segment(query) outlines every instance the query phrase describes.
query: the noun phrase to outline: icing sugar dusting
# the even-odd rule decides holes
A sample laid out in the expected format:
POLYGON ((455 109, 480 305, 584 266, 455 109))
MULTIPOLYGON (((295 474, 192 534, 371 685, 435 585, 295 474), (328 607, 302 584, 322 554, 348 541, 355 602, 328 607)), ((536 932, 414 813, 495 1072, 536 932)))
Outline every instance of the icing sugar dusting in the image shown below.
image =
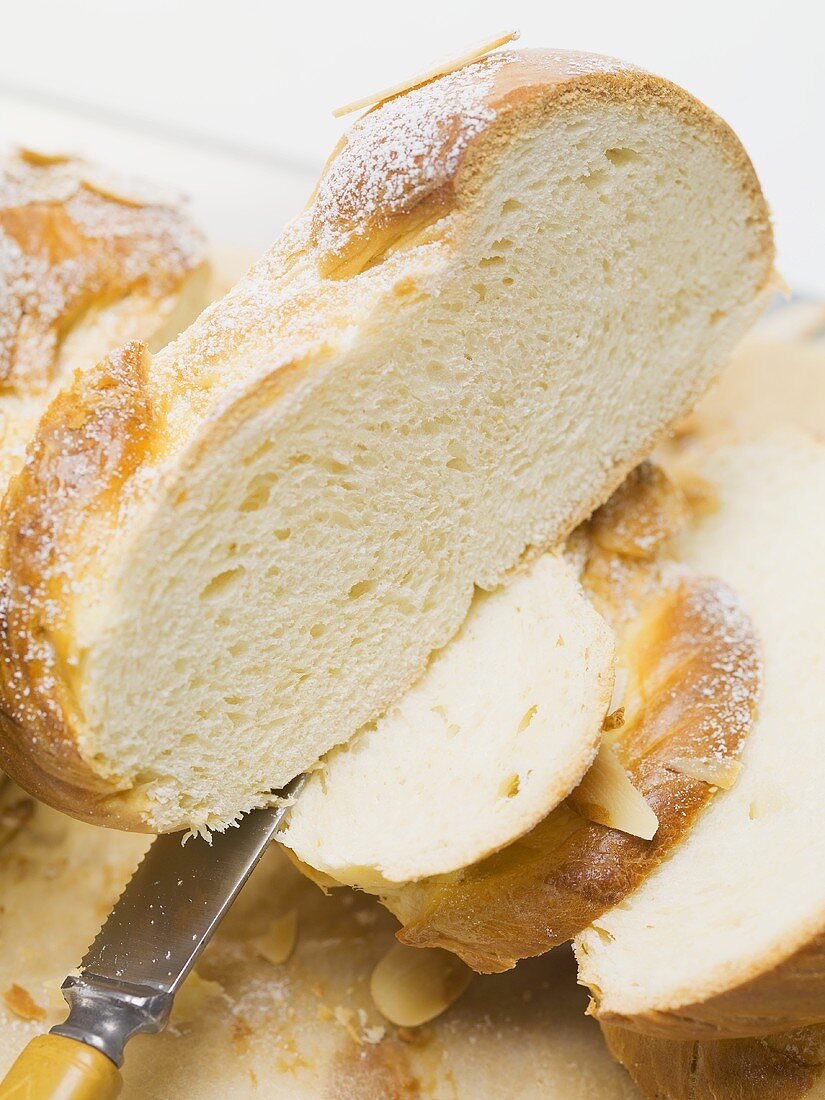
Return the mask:
POLYGON ((176 290, 187 273, 204 259, 204 240, 178 209, 162 202, 144 188, 141 192, 133 183, 103 177, 101 172, 80 161, 61 158, 45 159, 23 152, 7 160, 0 175, 0 383, 19 395, 45 392, 54 376, 61 343, 66 332, 90 307, 109 304, 138 289, 157 299, 176 290))
POLYGON ((493 55, 384 102, 355 123, 346 136, 344 145, 329 165, 320 182, 315 204, 314 231, 319 249, 339 256, 353 240, 361 239, 399 213, 412 208, 452 177, 467 146, 496 115, 487 102, 497 72, 507 61, 506 55, 493 55))

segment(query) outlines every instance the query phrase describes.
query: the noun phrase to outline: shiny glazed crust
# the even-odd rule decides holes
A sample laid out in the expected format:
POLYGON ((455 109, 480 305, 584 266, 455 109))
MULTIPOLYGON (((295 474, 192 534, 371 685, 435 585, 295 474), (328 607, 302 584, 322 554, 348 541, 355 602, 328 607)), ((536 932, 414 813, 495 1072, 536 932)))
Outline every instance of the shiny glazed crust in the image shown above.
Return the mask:
MULTIPOLYGON (((128 521, 129 502, 150 483, 155 466, 196 437, 202 448, 233 427, 233 417, 312 372, 327 335, 348 326, 365 293, 346 276, 369 267, 411 238, 447 244, 455 224, 448 214, 471 210, 479 185, 509 143, 561 107, 604 102, 654 102, 684 117, 717 144, 738 175, 758 231, 764 276, 761 293, 770 292, 774 251, 768 212, 750 161, 732 131, 714 114, 676 86, 613 61, 585 54, 527 51, 496 54, 389 101, 398 108, 398 127, 386 126, 385 105, 367 113, 345 137, 328 162, 310 206, 241 285, 173 345, 160 374, 134 350, 104 371, 105 389, 84 382, 52 409, 33 449, 28 469, 11 485, 2 520, 3 614, 0 618, 2 763, 20 783, 57 807, 84 819, 126 829, 149 830, 142 794, 117 775, 100 775, 91 752, 86 756, 71 699, 71 683, 77 672, 60 639, 71 620, 72 592, 95 549, 128 521), (216 411, 224 361, 274 330, 280 339, 272 373, 244 381, 216 411), (69 465, 49 446, 47 436, 59 437, 74 457, 69 465), (294 293, 287 287, 291 270, 315 270, 294 293), (399 133, 416 154, 398 165, 399 133), (76 470, 82 468, 87 494, 73 490, 76 470), (113 421, 112 406, 138 412, 113 421), (26 540, 27 565, 15 548, 26 540), (114 426, 138 423, 140 433, 114 426)), ((571 517, 571 529, 584 516, 571 517)))

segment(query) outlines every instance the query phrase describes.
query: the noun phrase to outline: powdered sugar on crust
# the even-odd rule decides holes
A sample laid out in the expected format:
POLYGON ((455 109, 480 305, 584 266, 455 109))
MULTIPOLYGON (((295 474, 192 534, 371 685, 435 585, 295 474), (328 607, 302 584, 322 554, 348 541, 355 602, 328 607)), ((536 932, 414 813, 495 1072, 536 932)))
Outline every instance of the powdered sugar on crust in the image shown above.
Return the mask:
POLYGON ((205 260, 204 240, 180 211, 144 187, 106 175, 82 161, 21 151, 7 161, 0 176, 0 385, 18 396, 43 393, 54 379, 62 342, 68 330, 94 308, 108 305, 137 290, 157 299, 176 290, 188 273, 205 260))
POLYGON ((358 258, 365 247, 381 246, 384 231, 400 218, 413 216, 411 228, 415 228, 415 211, 427 211, 441 199, 446 205, 460 161, 471 143, 495 118, 503 102, 499 77, 505 68, 530 67, 536 84, 547 87, 592 75, 633 71, 633 67, 613 58, 568 51, 497 52, 379 103, 352 126, 328 164, 318 186, 313 209, 313 242, 319 250, 319 263, 325 274, 358 258))
POLYGON ((314 241, 322 252, 337 258, 384 226, 397 215, 415 208, 452 179, 466 147, 496 115, 487 102, 497 73, 506 60, 506 54, 493 55, 380 104, 353 125, 320 181, 314 209, 314 241))

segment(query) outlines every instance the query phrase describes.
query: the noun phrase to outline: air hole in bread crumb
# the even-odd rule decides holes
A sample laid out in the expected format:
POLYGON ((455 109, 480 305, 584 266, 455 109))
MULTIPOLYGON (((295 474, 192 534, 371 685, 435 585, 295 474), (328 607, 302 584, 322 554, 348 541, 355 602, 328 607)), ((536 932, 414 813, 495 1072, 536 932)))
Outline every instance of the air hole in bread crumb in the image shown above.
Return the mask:
POLYGON ((580 182, 588 189, 596 191, 600 190, 607 180, 607 172, 603 170, 593 170, 588 175, 580 177, 580 182))
POLYGON ((519 793, 520 779, 518 774, 512 774, 502 785, 500 793, 501 797, 508 798, 513 798, 519 793))
POLYGON ((716 326, 728 316, 725 310, 715 310, 710 313, 709 322, 711 326, 716 326))
POLYGON ((504 257, 500 255, 493 255, 482 258, 479 262, 480 267, 485 268, 505 263, 506 262, 504 257))
POLYGON ((277 479, 277 475, 273 473, 260 474, 253 478, 249 485, 246 495, 239 508, 240 512, 252 512, 260 509, 268 503, 274 483, 277 479))
POLYGON ((311 637, 317 639, 326 631, 326 624, 320 622, 315 624, 310 628, 309 633, 311 637))
POLYGON ((275 529, 274 534, 276 538, 280 541, 285 541, 289 539, 291 535, 291 528, 282 528, 280 529, 275 529))
POLYGON ((348 592, 348 598, 353 599, 357 599, 373 591, 376 584, 375 580, 367 579, 355 583, 350 588, 348 592))
POLYGON ((201 598, 211 598, 223 592, 235 581, 239 579, 246 571, 243 566, 239 566, 225 570, 215 575, 205 586, 201 592, 201 598))
POLYGON ((605 150, 605 157, 612 164, 617 167, 623 167, 629 164, 643 159, 641 154, 634 150, 629 148, 614 148, 605 150))
POLYGON ((501 209, 503 214, 520 211, 520 210, 524 209, 524 204, 517 200, 512 198, 510 198, 503 203, 501 209))

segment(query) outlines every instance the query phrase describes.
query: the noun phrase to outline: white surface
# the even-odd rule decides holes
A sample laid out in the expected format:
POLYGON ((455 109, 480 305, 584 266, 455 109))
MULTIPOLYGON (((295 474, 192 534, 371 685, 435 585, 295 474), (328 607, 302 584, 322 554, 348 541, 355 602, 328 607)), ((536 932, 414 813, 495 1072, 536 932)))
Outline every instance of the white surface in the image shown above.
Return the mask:
MULTIPOLYGON (((583 48, 621 56, 678 81, 719 111, 739 132, 752 155, 776 215, 782 271, 797 291, 825 294, 825 222, 821 196, 825 165, 825 143, 821 140, 825 90, 822 44, 825 25, 822 5, 811 0, 789 0, 780 6, 763 0, 692 0, 691 4, 665 5, 658 0, 592 0, 588 3, 547 4, 538 0, 514 0, 505 6, 491 0, 416 0, 415 5, 378 0, 292 4, 258 0, 179 2, 167 0, 62 0, 19 0, 5 9, 0 47, 1 86, 149 123, 151 130, 194 134, 225 147, 283 161, 280 172, 260 159, 242 159, 230 173, 208 171, 184 182, 213 217, 225 220, 226 238, 261 247, 272 235, 270 227, 300 206, 308 182, 344 125, 331 119, 330 108, 389 83, 509 22, 522 30, 522 44, 583 48), (238 203, 239 179, 249 181, 238 203)), ((0 138, 28 136, 26 113, 10 109, 8 99, 0 102, 0 138)), ((66 143, 80 145, 68 116, 61 118, 66 143)), ((169 156, 170 170, 181 159, 169 156)))

